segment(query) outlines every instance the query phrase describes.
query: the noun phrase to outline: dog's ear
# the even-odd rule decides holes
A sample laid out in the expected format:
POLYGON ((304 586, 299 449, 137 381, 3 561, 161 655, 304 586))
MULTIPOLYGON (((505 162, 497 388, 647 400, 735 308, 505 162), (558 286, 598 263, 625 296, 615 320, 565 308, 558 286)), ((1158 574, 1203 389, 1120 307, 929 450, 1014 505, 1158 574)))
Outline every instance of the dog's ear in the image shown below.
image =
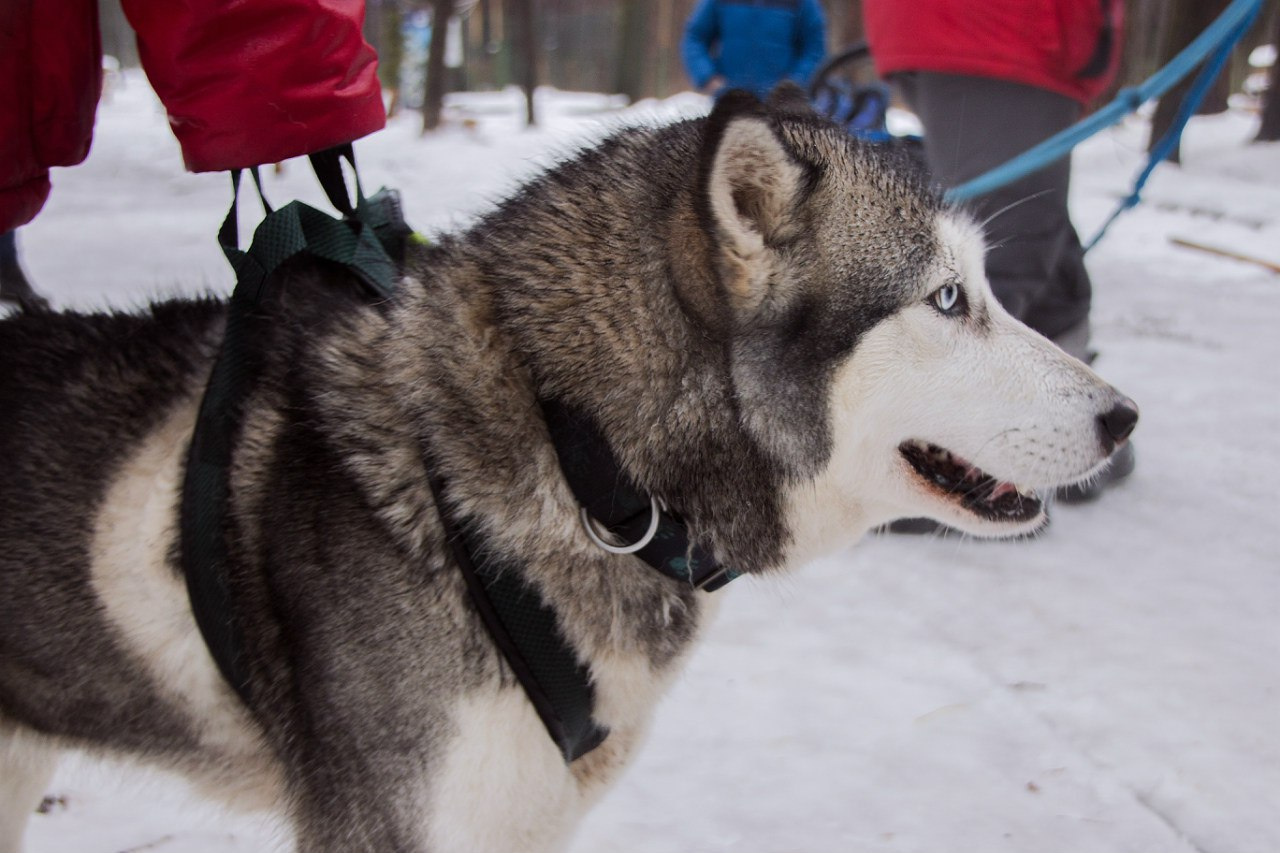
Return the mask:
POLYGON ((746 92, 734 91, 721 98, 707 122, 700 165, 701 220, 711 233, 719 276, 734 310, 749 313, 759 306, 767 295, 776 247, 797 234, 800 226, 796 215, 806 179, 806 169, 789 154, 760 102, 746 92))

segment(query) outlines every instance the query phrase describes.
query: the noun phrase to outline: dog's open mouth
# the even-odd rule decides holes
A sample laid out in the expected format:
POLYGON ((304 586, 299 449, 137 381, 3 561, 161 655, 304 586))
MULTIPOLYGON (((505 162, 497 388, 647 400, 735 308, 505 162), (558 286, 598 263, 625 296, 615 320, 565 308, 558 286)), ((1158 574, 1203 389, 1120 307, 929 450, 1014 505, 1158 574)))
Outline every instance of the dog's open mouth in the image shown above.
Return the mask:
POLYGON ((949 499, 957 502, 976 515, 996 522, 1023 522, 1035 518, 1041 510, 1041 501, 1033 492, 1022 492, 1014 484, 998 480, 982 471, 964 459, 939 446, 919 441, 912 440, 901 443, 898 450, 920 477, 949 499))

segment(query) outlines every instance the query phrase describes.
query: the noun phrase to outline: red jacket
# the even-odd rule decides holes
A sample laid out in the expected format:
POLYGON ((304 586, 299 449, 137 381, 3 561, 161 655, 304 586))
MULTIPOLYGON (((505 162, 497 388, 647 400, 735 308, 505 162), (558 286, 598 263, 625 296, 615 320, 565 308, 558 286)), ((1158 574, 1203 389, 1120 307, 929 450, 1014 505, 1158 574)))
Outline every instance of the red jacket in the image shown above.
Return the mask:
POLYGON ((1114 75, 1119 54, 1122 0, 897 0, 864 0, 865 28, 878 73, 884 78, 898 71, 920 70, 997 78, 1037 86, 1086 103, 1106 89, 1114 75))
MULTIPOLYGON (((275 162, 357 139, 382 127, 386 123, 373 50, 361 37, 364 0, 124 0, 124 9, 136 31, 144 69, 165 106, 189 171, 216 171, 275 162)), ((48 167, 78 164, 86 155, 91 139, 94 109, 101 87, 101 53, 97 29, 96 0, 2 0, 16 11, 16 27, 0 26, 0 233, 33 219, 49 192, 48 167)))
POLYGON ((0 234, 30 221, 39 212, 49 191, 48 168, 78 164, 88 152, 95 108, 101 88, 101 66, 97 0, 3 0, 0 24, 0 234))

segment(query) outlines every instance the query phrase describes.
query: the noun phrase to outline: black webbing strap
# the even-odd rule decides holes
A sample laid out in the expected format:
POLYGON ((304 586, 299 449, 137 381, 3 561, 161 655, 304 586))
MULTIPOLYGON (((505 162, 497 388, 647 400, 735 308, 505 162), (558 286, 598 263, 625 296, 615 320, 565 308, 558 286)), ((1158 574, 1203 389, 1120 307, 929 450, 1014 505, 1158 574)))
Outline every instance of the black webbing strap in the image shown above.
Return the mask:
MULTIPOLYGON (((484 537, 458 518, 445 502, 445 488, 433 459, 423 453, 429 481, 453 558, 463 575, 472 600, 482 620, 567 763, 597 747, 609 733, 593 719, 594 695, 589 669, 581 663, 561 631, 555 610, 546 604, 536 590, 521 580, 520 566, 487 552, 484 537)), ((629 481, 593 420, 554 400, 540 401, 564 476, 578 500, 591 516, 625 541, 639 541, 650 527, 653 502, 629 481)), ((693 544, 684 520, 663 508, 654 538, 635 554, 668 577, 699 589, 716 590, 738 575, 720 566, 702 547, 693 544)))
POLYGON ((502 653, 567 764, 597 747, 609 733, 593 720, 594 694, 589 671, 579 660, 562 634, 556 613, 542 599, 538 592, 521 580, 519 567, 487 553, 483 540, 470 525, 460 521, 444 501, 444 487, 435 464, 426 457, 430 485, 452 555, 465 580, 471 598, 493 640, 502 653))
POLYGON ((380 200, 390 196, 385 190, 367 202, 358 190, 358 204, 348 206, 348 218, 337 219, 296 201, 274 211, 263 196, 258 170, 250 170, 266 214, 247 250, 238 249, 237 210, 241 171, 232 172, 233 201, 217 238, 238 280, 228 302, 224 337, 204 393, 189 451, 181 501, 181 559, 195 620, 221 672, 247 704, 251 701, 248 672, 244 659, 242 629, 228 587, 228 515, 231 451, 240 426, 243 405, 254 385, 260 366, 260 351, 254 335, 262 322, 260 306, 279 267, 290 259, 308 255, 345 266, 362 284, 368 298, 379 301, 392 295, 397 268, 379 238, 386 235, 394 252, 409 232, 397 215, 399 207, 380 200))
MULTIPOLYGON (((403 264, 405 243, 412 232, 405 222, 400 194, 394 189, 382 188, 370 198, 365 198, 356 166, 352 144, 346 143, 308 156, 314 171, 331 204, 345 216, 348 223, 358 223, 366 227, 375 237, 396 268, 403 264), (354 205, 349 198, 341 164, 344 159, 348 162, 354 179, 356 198, 354 205)), ((359 261, 363 263, 367 260, 362 254, 359 261)))
MULTIPOLYGON (((624 473, 621 465, 592 419, 558 401, 542 399, 541 404, 563 473, 578 501, 599 524, 612 532, 624 543, 641 541, 650 526, 654 503, 624 473)), ((636 552, 637 556, 664 575, 707 591, 717 590, 739 575, 720 565, 710 553, 693 541, 682 517, 660 507, 657 531, 650 542, 636 552)))

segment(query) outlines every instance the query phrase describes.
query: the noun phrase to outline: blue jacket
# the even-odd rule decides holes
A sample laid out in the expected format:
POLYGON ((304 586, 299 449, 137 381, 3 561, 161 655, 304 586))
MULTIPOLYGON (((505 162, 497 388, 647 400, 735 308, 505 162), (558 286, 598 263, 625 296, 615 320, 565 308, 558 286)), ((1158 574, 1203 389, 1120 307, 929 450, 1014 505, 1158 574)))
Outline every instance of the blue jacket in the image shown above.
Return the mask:
POLYGON ((744 88, 764 97, 778 82, 788 79, 805 86, 825 55, 825 20, 818 0, 701 0, 687 23, 682 44, 682 55, 688 72, 696 88, 703 88, 716 74, 725 77, 727 88, 744 88))

